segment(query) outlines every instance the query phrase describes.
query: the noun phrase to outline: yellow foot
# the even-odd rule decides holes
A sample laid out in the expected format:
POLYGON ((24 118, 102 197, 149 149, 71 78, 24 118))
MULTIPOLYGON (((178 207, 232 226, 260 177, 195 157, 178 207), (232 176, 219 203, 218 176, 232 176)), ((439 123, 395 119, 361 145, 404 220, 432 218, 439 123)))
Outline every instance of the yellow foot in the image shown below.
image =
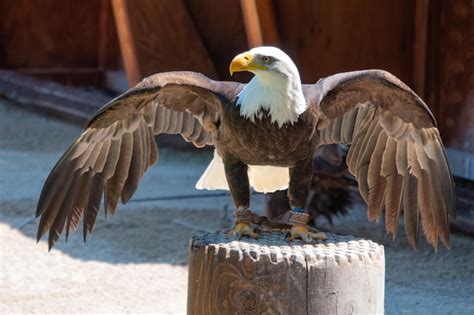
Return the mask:
POLYGON ((249 236, 255 239, 258 239, 259 235, 248 223, 244 223, 240 222, 242 223, 237 223, 233 229, 226 233, 226 236, 229 237, 236 235, 239 239, 243 236, 249 236))
POLYGON ((288 240, 301 239, 305 242, 309 243, 316 240, 324 240, 327 238, 326 237, 325 233, 316 230, 310 229, 307 228, 309 227, 298 225, 294 225, 293 227, 292 225, 289 235, 288 240))

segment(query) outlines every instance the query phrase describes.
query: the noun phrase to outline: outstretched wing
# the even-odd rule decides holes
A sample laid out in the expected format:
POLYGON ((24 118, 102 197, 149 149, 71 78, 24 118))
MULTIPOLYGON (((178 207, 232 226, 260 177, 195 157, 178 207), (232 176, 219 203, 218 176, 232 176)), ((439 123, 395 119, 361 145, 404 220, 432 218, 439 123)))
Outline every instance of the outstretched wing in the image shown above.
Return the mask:
POLYGON ((38 241, 49 229, 49 248, 53 246, 66 225, 66 238, 71 230, 77 229, 82 214, 84 239, 91 231, 103 196, 105 201, 105 212, 114 213, 119 199, 125 204, 136 190, 139 182, 147 168, 158 160, 158 150, 153 136, 163 133, 179 134, 186 140, 199 147, 213 143, 213 138, 224 104, 232 100, 241 88, 240 84, 213 81, 200 74, 189 72, 171 72, 153 75, 145 79, 135 87, 106 104, 88 124, 84 132, 69 148, 57 163, 46 180, 38 203, 36 215, 41 217, 37 234, 38 241))
POLYGON ((313 87, 314 102, 320 105, 321 116, 316 130, 320 144, 343 143, 351 145, 346 161, 350 171, 356 177, 362 197, 367 202, 369 220, 378 220, 385 208, 385 226, 388 233, 396 236, 400 214, 403 208, 406 235, 412 246, 416 248, 420 222, 427 240, 437 249, 439 238, 449 247, 449 216, 455 217, 454 185, 440 136, 433 116, 426 105, 417 95, 398 79, 389 73, 381 70, 369 70, 338 74, 321 80, 313 87))

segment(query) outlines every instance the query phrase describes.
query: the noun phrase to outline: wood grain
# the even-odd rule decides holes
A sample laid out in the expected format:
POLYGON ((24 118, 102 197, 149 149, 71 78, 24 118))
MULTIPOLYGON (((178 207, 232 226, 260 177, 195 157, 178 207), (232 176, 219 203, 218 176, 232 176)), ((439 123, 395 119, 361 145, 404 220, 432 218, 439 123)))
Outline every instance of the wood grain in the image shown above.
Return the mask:
POLYGON ((97 56, 98 60, 98 69, 103 72, 110 70, 117 70, 121 68, 121 58, 119 42, 112 8, 111 0, 100 0, 101 4, 99 20, 99 39, 97 56))
POLYGON ((466 0, 457 0, 455 1, 442 1, 439 24, 440 28, 438 35, 440 49, 438 63, 438 67, 440 94, 438 100, 439 104, 437 113, 440 120, 440 132, 448 146, 474 153, 474 46, 474 5, 472 1, 466 0))
POLYGON ((240 0, 246 33, 247 41, 249 47, 255 47, 263 45, 263 36, 258 13, 257 8, 256 0, 240 0))
POLYGON ((427 43, 428 11, 429 13, 429 0, 417 0, 415 7, 415 27, 413 49, 413 89, 420 97, 424 98, 425 94, 426 57, 427 43))
POLYGON ((158 72, 177 70, 186 70, 200 72, 212 78, 217 78, 217 73, 204 45, 195 28, 182 0, 164 0, 160 1, 146 0, 141 0, 138 6, 136 1, 124 0, 113 0, 119 2, 123 5, 129 21, 130 37, 130 44, 133 44, 140 77, 142 78, 158 72))
POLYGON ((137 84, 144 76, 140 68, 138 58, 139 58, 136 46, 136 41, 134 36, 127 4, 127 0, 112 0, 112 6, 114 14, 115 22, 118 34, 124 67, 126 72, 129 85, 131 87, 137 84))
POLYGON ((384 1, 362 0, 357 1, 335 0, 331 1, 278 0, 274 1, 276 18, 279 24, 282 46, 296 62, 296 64, 301 71, 303 81, 308 83, 315 82, 321 77, 344 71, 378 68, 390 71, 409 85, 412 85, 412 77, 414 10, 414 2, 410 0, 394 1, 384 1))
POLYGON ((251 48, 264 45, 272 45, 279 46, 280 42, 277 26, 274 13, 273 4, 271 0, 241 0, 240 3, 245 27, 248 46, 251 48))
POLYGON ((246 74, 239 76, 231 77, 229 73, 229 65, 231 60, 239 53, 246 51, 248 48, 247 44, 244 24, 239 0, 223 0, 219 1, 211 0, 202 0, 198 1, 190 0, 186 0, 186 6, 197 31, 206 47, 209 55, 213 61, 219 78, 223 80, 234 80, 239 79, 244 82, 248 82, 251 76, 246 74))
POLYGON ((84 125, 98 109, 111 99, 111 98, 95 92, 89 92, 77 88, 64 86, 55 82, 41 80, 20 74, 12 71, 0 70, 0 94, 22 106, 39 112, 46 113, 77 124, 84 125))
POLYGON ((17 68, 15 69, 18 73, 26 75, 33 76, 39 79, 46 80, 52 80, 63 84, 70 85, 84 85, 89 86, 96 85, 96 86, 100 85, 103 80, 103 72, 96 68, 88 68, 70 67, 66 68, 60 67, 54 67, 52 68, 17 68))
POLYGON ((275 12, 272 0, 260 0, 256 2, 257 10, 259 17, 260 24, 262 32, 263 44, 266 45, 271 45, 279 47, 281 44, 277 21, 276 22, 275 12))
POLYGON ((98 23, 100 11, 100 1, 89 0, 81 1, 79 7, 77 1, 73 0, 58 1, 52 0, 37 1, 23 0, 5 0, 0 2, 0 68, 18 68, 69 68, 74 67, 85 68, 96 67, 97 63, 98 37, 98 23))
POLYGON ((383 247, 371 242, 350 237, 330 235, 324 243, 309 245, 296 241, 287 244, 283 233, 263 233, 259 240, 247 239, 238 240, 226 238, 223 233, 215 232, 191 238, 189 253, 188 303, 188 314, 333 314, 337 313, 368 314, 382 313, 384 296, 384 258, 383 247))

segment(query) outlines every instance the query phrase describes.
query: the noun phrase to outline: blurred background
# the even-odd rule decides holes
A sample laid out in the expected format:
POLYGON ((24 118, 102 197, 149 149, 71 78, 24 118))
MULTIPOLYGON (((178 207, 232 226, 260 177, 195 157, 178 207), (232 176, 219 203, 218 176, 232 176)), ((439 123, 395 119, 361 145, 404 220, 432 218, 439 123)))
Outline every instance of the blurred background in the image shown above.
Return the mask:
MULTIPOLYGON (((473 90, 474 82, 473 5, 471 0, 436 1, 420 0, 378 1, 372 0, 337 0, 333 1, 289 0, 221 0, 141 0, 137 1, 113 0, 56 1, 2 0, 0 4, 0 68, 14 70, 20 73, 77 86, 93 86, 121 92, 150 74, 172 70, 188 70, 201 72, 214 79, 229 80, 228 65, 234 55, 254 46, 269 44, 281 47, 295 60, 305 84, 315 82, 320 78, 339 72, 359 69, 378 68, 390 71, 415 90, 428 104, 438 119, 442 137, 448 146, 474 152, 474 125, 473 90)), ((244 80, 249 77, 237 77, 244 80)))
MULTIPOLYGON (((197 231, 215 230, 231 215, 223 209, 233 206, 226 194, 202 198, 190 210, 189 199, 177 198, 194 194, 194 183, 210 159, 210 153, 180 152, 173 150, 184 146, 176 137, 162 139, 170 151, 164 150, 159 166, 149 170, 131 204, 120 209, 118 217, 98 222, 91 242, 86 247, 79 236, 68 245, 62 242, 48 256, 45 243, 38 248, 34 242, 35 222, 32 217, 41 186, 50 169, 90 116, 109 100, 151 74, 175 69, 201 72, 213 79, 249 81, 250 75, 240 74, 230 78, 228 64, 236 54, 261 45, 275 45, 287 52, 297 65, 304 83, 315 83, 319 78, 340 72, 373 68, 384 69, 396 75, 424 99, 436 117, 457 185, 458 219, 453 226, 456 232, 451 252, 443 251, 436 257, 430 248, 422 246, 417 257, 400 234, 395 244, 386 236, 381 225, 373 229, 374 223, 368 223, 361 202, 354 202, 359 214, 336 220, 329 230, 369 238, 386 245, 387 265, 387 312, 422 312, 431 307, 431 313, 437 313, 442 305, 452 312, 474 311, 470 298, 474 289, 473 251, 474 211, 474 2, 469 0, 186 0, 0 0, 0 241, 2 253, 0 287, 0 311, 153 311, 159 304, 167 313, 181 313, 185 310, 186 290, 186 246, 188 237, 197 231), (108 292, 104 305, 97 303, 88 308, 81 301, 89 301, 116 285, 119 280, 124 286, 108 292), (155 275, 140 278, 136 287, 124 289, 139 272, 155 275), (51 286, 34 285, 26 291, 27 283, 51 282, 51 286), (183 231, 178 243, 169 230, 183 231), (140 291, 142 285, 155 286, 161 284, 150 292, 140 291), (83 272, 72 276, 68 272, 69 265, 83 272), (93 290, 85 284, 91 279, 98 280, 93 290), (90 271, 91 261, 96 269, 95 273, 90 271), (52 307, 52 300, 63 301, 52 307), (161 209, 159 214, 149 209, 161 209), (28 300, 33 295, 42 298, 28 300), (165 176, 167 183, 159 183, 165 176)), ((257 195, 256 208, 265 209, 265 200, 257 195)))

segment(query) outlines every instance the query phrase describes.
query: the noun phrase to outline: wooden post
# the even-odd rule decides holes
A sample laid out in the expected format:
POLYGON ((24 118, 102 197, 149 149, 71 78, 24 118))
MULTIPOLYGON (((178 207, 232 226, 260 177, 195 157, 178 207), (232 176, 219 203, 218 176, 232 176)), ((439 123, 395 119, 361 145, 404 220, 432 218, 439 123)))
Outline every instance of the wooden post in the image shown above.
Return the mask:
POLYGON ((263 39, 261 27, 256 4, 255 0, 241 0, 241 6, 247 38, 248 46, 253 47, 261 46, 263 43, 263 39))
POLYGON ((124 65, 127 76, 129 87, 136 85, 141 79, 143 75, 140 71, 135 43, 131 26, 128 10, 126 4, 126 0, 112 0, 112 6, 114 14, 122 55, 124 65))
POLYGON ((242 0, 240 1, 248 45, 251 48, 264 45, 273 45, 280 46, 280 41, 272 1, 268 0, 242 0))
POLYGON ((262 233, 259 240, 244 238, 238 241, 234 238, 226 238, 221 231, 191 238, 189 252, 188 303, 188 314, 375 314, 382 314, 384 309, 384 248, 378 244, 349 236, 329 235, 327 240, 313 245, 304 244, 300 241, 287 242, 283 233, 262 233))

